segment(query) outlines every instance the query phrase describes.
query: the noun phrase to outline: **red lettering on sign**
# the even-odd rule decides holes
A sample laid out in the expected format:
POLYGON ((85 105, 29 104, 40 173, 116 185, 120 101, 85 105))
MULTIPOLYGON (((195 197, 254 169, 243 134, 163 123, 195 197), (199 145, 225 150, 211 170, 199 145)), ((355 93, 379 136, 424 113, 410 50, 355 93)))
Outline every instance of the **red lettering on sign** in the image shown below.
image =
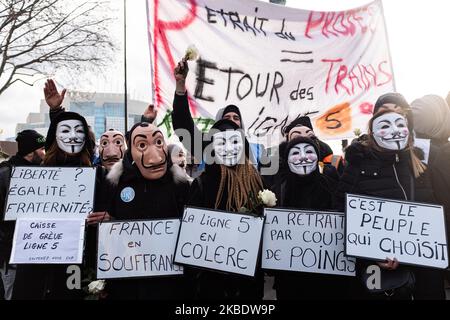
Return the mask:
MULTIPOLYGON (((155 103, 157 108, 161 107, 162 101, 160 86, 158 58, 159 60, 158 51, 158 45, 161 43, 165 54, 168 60, 171 71, 175 68, 175 63, 173 55, 170 49, 167 37, 167 31, 172 30, 180 30, 185 28, 193 22, 197 14, 197 5, 196 0, 188 0, 189 4, 189 10, 185 17, 181 18, 180 20, 167 22, 159 19, 159 6, 160 0, 154 0, 154 10, 153 15, 154 19, 153 40, 153 58, 154 70, 153 68, 155 83, 155 103)), ((192 100, 190 96, 189 98, 191 109, 193 108, 192 100)))

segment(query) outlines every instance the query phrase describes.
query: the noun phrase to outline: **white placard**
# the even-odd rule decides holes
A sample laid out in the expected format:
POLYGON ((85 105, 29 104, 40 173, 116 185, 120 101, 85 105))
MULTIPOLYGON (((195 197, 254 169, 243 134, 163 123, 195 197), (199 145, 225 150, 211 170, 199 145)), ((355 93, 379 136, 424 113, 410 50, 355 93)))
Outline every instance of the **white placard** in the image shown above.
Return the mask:
POLYGON ((355 258, 345 256, 345 237, 344 225, 345 218, 343 213, 335 213, 285 209, 265 209, 266 218, 263 235, 262 264, 262 269, 270 269, 351 276, 355 276, 355 258))
POLYGON ((447 268, 448 264, 447 244, 444 214, 442 206, 378 198, 347 194, 346 201, 346 253, 351 256, 368 258, 376 260, 383 260, 396 258, 400 263, 433 267, 443 269, 447 268))
POLYGON ((11 178, 5 208, 5 220, 13 220, 24 217, 61 218, 61 217, 84 218, 91 212, 93 208, 96 168, 87 167, 79 168, 41 167, 12 167, 11 178))
POLYGON ((183 267, 173 264, 173 258, 180 225, 180 219, 166 219, 162 220, 117 221, 115 221, 100 224, 99 228, 97 262, 97 279, 142 277, 183 275, 183 267))
POLYGON ((81 264, 83 256, 84 235, 85 227, 85 218, 80 218, 47 219, 35 218, 19 218, 16 222, 12 251, 10 260, 10 264, 81 264))
POLYGON ((257 262, 262 233, 264 218, 255 216, 196 208, 185 208, 175 255, 175 262, 177 263, 250 276, 254 276, 257 262))

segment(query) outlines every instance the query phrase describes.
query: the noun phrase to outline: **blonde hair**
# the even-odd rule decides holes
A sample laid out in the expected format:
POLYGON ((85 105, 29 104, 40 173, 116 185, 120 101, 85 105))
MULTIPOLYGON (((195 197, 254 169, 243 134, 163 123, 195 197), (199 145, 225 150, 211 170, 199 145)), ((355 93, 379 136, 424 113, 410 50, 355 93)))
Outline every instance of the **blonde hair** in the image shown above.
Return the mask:
MULTIPOLYGON (((409 151, 410 155, 412 168, 415 178, 419 178, 425 171, 427 167, 419 158, 414 150, 414 143, 413 132, 410 132, 408 139, 408 143, 406 149, 409 151)), ((372 130, 374 120, 383 115, 389 113, 397 113, 403 116, 408 121, 407 113, 402 111, 398 112, 390 110, 382 110, 373 115, 368 124, 368 138, 367 142, 362 142, 370 147, 378 151, 384 151, 375 141, 373 137, 373 128, 372 130)))
POLYGON ((238 212, 243 206, 253 212, 256 208, 256 201, 258 194, 263 188, 262 180, 259 174, 253 165, 249 161, 247 157, 244 164, 240 164, 235 167, 228 167, 224 165, 220 165, 221 173, 221 178, 215 204, 215 209, 218 208, 222 200, 224 190, 226 187, 227 192, 226 211, 238 212))

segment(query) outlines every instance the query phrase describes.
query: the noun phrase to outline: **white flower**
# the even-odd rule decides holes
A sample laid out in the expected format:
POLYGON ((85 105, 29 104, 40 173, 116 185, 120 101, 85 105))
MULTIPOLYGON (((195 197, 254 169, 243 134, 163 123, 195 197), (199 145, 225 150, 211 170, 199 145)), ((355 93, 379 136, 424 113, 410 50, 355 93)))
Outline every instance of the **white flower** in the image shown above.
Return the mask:
POLYGON ((276 205, 277 199, 275 195, 272 191, 266 189, 262 191, 259 191, 258 196, 258 197, 262 202, 265 206, 272 207, 273 207, 276 205))
POLYGON ((96 294, 100 293, 105 287, 105 280, 95 280, 97 281, 92 281, 88 286, 89 293, 96 294))
POLYGON ((198 50, 194 45, 191 45, 187 48, 184 59, 187 60, 195 60, 197 59, 199 55, 198 50))

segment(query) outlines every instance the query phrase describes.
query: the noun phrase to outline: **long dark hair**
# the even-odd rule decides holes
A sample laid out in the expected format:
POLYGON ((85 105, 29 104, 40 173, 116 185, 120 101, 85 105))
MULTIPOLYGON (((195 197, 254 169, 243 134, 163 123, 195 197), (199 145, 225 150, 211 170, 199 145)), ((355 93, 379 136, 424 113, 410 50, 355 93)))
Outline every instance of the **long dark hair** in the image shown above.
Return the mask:
MULTIPOLYGON (((74 157, 69 155, 58 148, 56 140, 50 147, 46 153, 43 163, 46 166, 59 166, 64 164, 69 159, 74 157)), ((91 158, 91 154, 89 152, 87 148, 83 148, 83 149, 80 153, 75 156, 80 158, 80 166, 92 166, 91 158)))

